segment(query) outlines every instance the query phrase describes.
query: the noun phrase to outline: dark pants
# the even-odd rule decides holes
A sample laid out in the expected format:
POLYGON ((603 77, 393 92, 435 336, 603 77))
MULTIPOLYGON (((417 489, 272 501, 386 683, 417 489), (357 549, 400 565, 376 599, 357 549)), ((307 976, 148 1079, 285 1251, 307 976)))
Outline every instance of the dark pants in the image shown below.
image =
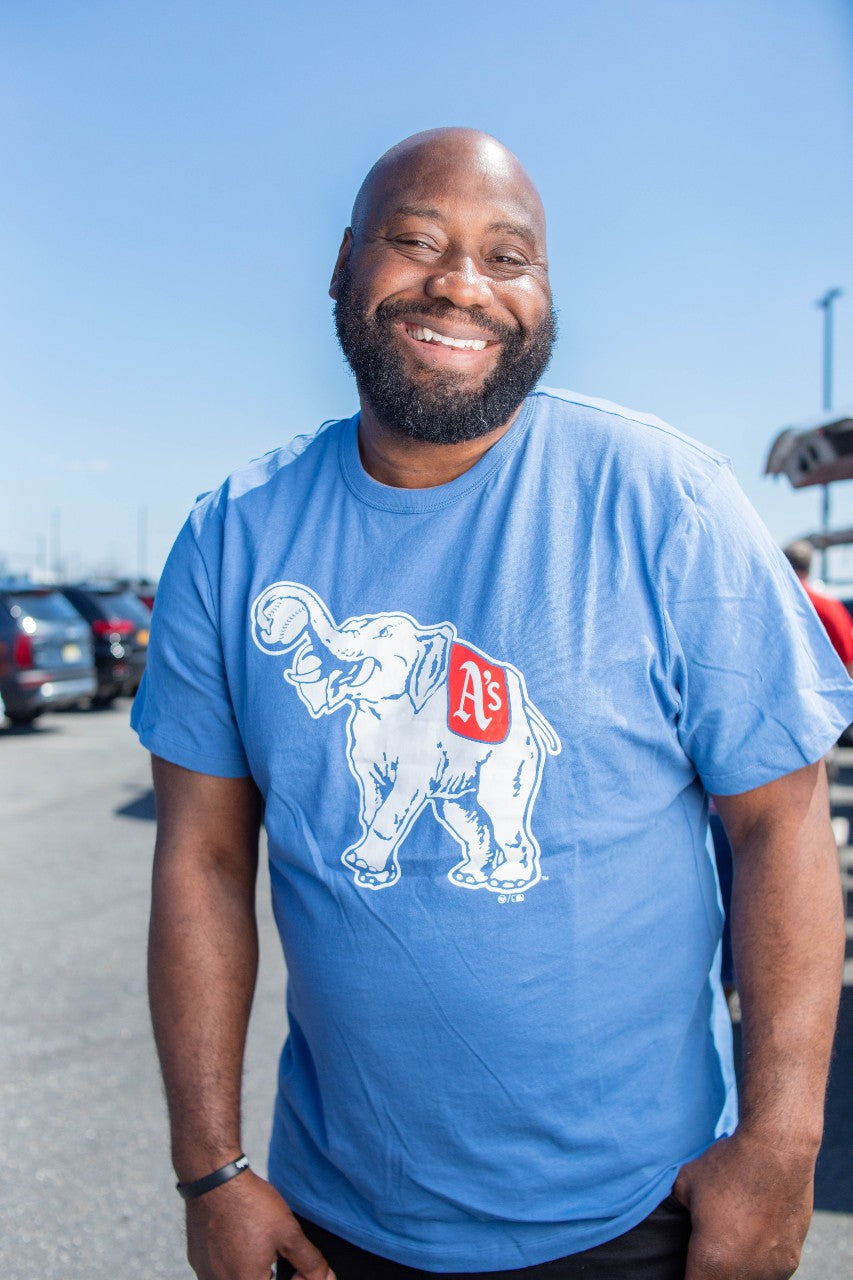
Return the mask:
MULTIPOLYGON (((576 1254, 527 1268, 471 1273, 434 1273, 399 1264, 365 1251, 299 1217, 305 1234, 322 1252, 339 1280, 468 1280, 581 1280, 683 1280, 690 1232, 689 1212, 670 1196, 636 1227, 613 1240, 576 1254)), ((279 1261, 276 1280, 290 1280, 295 1271, 291 1264, 279 1261)))

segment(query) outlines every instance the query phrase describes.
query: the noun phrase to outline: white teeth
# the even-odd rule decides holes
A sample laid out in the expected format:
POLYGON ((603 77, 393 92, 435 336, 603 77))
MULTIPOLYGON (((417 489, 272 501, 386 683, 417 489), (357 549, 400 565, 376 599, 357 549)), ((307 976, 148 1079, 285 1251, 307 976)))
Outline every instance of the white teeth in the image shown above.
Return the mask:
POLYGON ((425 327, 413 327, 407 326, 408 333, 418 341, 435 342, 451 348, 467 350, 483 350, 487 344, 486 340, 472 339, 468 340, 449 337, 436 333, 425 327))

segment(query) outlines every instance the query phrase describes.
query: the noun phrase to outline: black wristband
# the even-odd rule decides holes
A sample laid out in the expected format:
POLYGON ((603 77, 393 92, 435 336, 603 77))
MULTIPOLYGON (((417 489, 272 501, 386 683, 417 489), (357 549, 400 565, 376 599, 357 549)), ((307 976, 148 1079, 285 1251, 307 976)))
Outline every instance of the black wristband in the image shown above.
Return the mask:
POLYGON ((249 1167, 249 1161, 246 1155, 242 1154, 237 1158, 206 1176, 190 1182, 177 1182, 176 1187, 183 1199, 188 1200, 196 1198, 210 1191, 237 1176, 249 1167))

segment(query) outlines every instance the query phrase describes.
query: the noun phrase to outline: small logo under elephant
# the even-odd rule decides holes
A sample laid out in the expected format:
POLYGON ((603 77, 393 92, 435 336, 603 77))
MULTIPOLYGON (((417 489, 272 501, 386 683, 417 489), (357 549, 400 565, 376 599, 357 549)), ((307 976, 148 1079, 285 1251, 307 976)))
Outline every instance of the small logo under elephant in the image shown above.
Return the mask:
POLYGON ((253 642, 266 654, 288 656, 284 674, 314 720, 348 706, 347 764, 359 788, 361 836, 340 855, 359 888, 379 890, 400 880, 399 850, 418 815, 428 807, 461 848, 462 857, 447 873, 452 885, 504 894, 527 890, 541 879, 540 848, 530 826, 546 757, 562 750, 557 733, 529 699, 522 674, 510 664, 497 662, 459 638, 451 622, 423 625, 405 613, 392 612, 353 617, 338 624, 319 597, 302 583, 278 582, 259 593, 251 608, 253 642))

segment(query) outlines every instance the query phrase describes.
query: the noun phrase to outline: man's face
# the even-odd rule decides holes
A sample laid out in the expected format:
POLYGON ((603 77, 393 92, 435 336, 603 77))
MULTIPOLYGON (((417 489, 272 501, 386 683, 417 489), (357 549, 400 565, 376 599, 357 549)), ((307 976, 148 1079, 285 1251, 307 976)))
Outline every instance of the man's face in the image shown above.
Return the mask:
POLYGON ((426 157, 413 172, 379 187, 353 240, 345 240, 332 285, 338 337, 362 395, 382 424, 417 439, 437 443, 457 443, 484 435, 507 423, 547 368, 556 329, 547 276, 541 209, 512 174, 466 167, 426 157))

